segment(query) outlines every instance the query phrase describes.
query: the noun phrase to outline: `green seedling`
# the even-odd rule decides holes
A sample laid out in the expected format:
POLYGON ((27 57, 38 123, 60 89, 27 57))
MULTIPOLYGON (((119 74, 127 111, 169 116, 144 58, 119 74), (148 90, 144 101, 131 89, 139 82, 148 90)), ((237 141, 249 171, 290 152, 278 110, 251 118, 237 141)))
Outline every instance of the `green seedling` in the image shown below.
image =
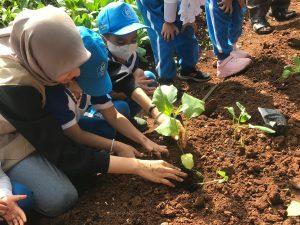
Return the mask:
POLYGON ((300 57, 295 57, 293 60, 293 64, 295 65, 289 65, 284 68, 282 75, 278 80, 282 82, 289 78, 290 77, 297 74, 299 75, 300 73, 300 57))
POLYGON ((237 107, 239 108, 240 112, 239 116, 237 116, 233 107, 225 107, 228 111, 232 118, 233 124, 233 130, 234 128, 233 135, 233 139, 237 141, 239 142, 242 147, 245 147, 244 140, 243 136, 241 132, 244 129, 249 129, 247 128, 253 129, 257 129, 263 132, 270 134, 274 134, 276 132, 275 131, 267 127, 249 124, 247 125, 246 123, 251 119, 251 115, 246 111, 246 109, 241 103, 237 102, 236 103, 237 107), (237 133, 240 132, 240 138, 237 140, 237 133))
POLYGON ((229 178, 226 172, 221 170, 217 170, 216 173, 222 178, 218 179, 215 179, 210 181, 198 183, 200 185, 210 184, 217 183, 221 183, 219 184, 227 182, 229 179, 229 178))
POLYGON ((177 95, 178 91, 176 87, 172 85, 168 86, 166 85, 162 85, 157 88, 154 93, 153 98, 153 102, 157 107, 159 111, 167 116, 167 119, 160 125, 155 129, 160 135, 167 136, 178 137, 178 145, 182 152, 181 158, 181 162, 184 167, 188 170, 195 172, 197 176, 202 177, 202 175, 200 172, 193 169, 194 165, 193 155, 189 153, 187 154, 184 153, 184 149, 186 145, 187 140, 186 136, 187 134, 188 124, 191 119, 200 115, 205 111, 204 101, 198 99, 188 94, 184 93, 181 99, 181 105, 177 108, 175 108, 174 104, 177 100, 177 95), (184 130, 182 129, 182 125, 177 118, 180 115, 184 115, 186 119, 183 123, 184 130))

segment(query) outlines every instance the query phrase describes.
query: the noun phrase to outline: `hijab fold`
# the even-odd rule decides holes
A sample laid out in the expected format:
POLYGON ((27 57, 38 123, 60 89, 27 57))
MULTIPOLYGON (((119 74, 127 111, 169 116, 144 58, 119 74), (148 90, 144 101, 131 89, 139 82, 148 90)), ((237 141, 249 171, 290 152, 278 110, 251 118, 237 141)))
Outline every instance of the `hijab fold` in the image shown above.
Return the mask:
POLYGON ((80 35, 72 19, 61 9, 52 6, 48 6, 43 8, 35 10, 25 10, 18 14, 13 23, 10 35, 10 47, 20 63, 28 70, 31 76, 43 86, 50 86, 57 85, 56 78, 65 73, 77 68, 89 59, 90 53, 86 50, 80 37, 80 35))

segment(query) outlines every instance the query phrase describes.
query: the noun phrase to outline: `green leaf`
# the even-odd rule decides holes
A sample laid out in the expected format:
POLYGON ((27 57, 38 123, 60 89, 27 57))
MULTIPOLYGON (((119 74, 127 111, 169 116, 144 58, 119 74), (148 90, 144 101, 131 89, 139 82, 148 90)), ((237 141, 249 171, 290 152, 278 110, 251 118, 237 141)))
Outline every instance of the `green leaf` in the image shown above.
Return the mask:
POLYGON ((204 103, 205 105, 204 101, 198 99, 188 94, 184 93, 182 97, 182 106, 181 110, 187 117, 189 119, 196 117, 202 114, 205 110, 204 103))
POLYGON ((236 118, 236 116, 235 111, 233 107, 225 107, 231 115, 234 121, 236 118))
POLYGON ((160 112, 161 112, 169 116, 170 116, 173 111, 173 104, 177 99, 177 92, 178 92, 177 88, 172 85, 169 86, 165 85, 161 85, 163 86, 159 86, 155 91, 153 95, 153 104, 155 104, 160 112))
POLYGON ((189 153, 181 155, 181 160, 182 164, 186 169, 190 170, 194 167, 194 163, 193 156, 191 153, 189 153))
POLYGON ((287 211, 287 216, 300 216, 300 202, 296 201, 292 201, 290 205, 288 206, 287 211))
POLYGON ((253 129, 257 129, 266 133, 272 134, 276 133, 276 131, 267 127, 255 125, 249 124, 249 128, 253 129))
POLYGON ((170 117, 166 120, 160 125, 155 129, 158 133, 164 136, 174 136, 179 135, 179 124, 178 126, 179 121, 171 117, 170 117))
POLYGON ((246 109, 241 103, 237 102, 236 103, 236 104, 240 110, 241 112, 240 111, 239 121, 240 123, 244 123, 248 121, 251 117, 247 112, 246 109))
POLYGON ((300 57, 295 57, 293 60, 294 64, 298 67, 300 67, 300 57))
POLYGON ((145 57, 147 52, 145 48, 138 47, 137 50, 138 56, 141 57, 145 57))
POLYGON ((219 170, 217 171, 216 171, 218 175, 222 177, 222 179, 218 181, 220 183, 227 182, 229 178, 226 173, 227 172, 219 170))

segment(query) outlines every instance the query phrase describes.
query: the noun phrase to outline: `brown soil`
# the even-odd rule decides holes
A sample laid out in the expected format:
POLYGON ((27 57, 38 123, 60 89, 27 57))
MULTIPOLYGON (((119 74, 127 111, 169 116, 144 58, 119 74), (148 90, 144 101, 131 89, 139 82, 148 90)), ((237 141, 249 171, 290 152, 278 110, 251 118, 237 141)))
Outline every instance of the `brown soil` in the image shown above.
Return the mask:
MULTIPOLYGON (((209 83, 202 85, 196 84, 176 83, 186 88, 188 92, 197 97, 202 98, 214 84, 219 83, 219 87, 214 92, 207 101, 211 103, 209 113, 193 120, 189 128, 189 151, 193 153, 196 160, 197 167, 203 174, 206 180, 217 179, 216 170, 225 170, 230 176, 228 183, 206 185, 191 193, 183 189, 173 189, 150 183, 136 176, 110 175, 98 176, 83 194, 75 208, 62 216, 51 220, 51 224, 58 225, 111 225, 128 224, 143 225, 176 224, 214 225, 237 224, 241 225, 252 224, 262 225, 273 224, 295 225, 300 223, 300 218, 288 218, 286 211, 287 205, 294 199, 300 198, 293 183, 300 174, 300 109, 300 77, 295 76, 283 85, 275 81, 281 74, 284 66, 290 63, 292 58, 300 54, 299 50, 291 48, 288 43, 291 38, 300 39, 300 20, 299 16, 292 21, 279 23, 271 19, 271 23, 276 29, 271 35, 259 36, 252 32, 249 22, 245 23, 245 31, 240 41, 241 46, 253 56, 253 65, 245 72, 238 76, 222 81, 215 77, 216 69, 212 66, 215 61, 211 53, 207 52, 200 62, 199 67, 203 70, 211 73, 214 77, 209 83), (234 105, 236 101, 241 102, 252 116, 251 123, 258 124, 263 124, 256 107, 278 108, 287 117, 289 124, 289 129, 286 135, 276 137, 272 137, 253 130, 245 130, 245 148, 243 148, 231 138, 232 132, 231 121, 224 107, 234 105)), ((170 157, 165 160, 176 164, 181 153, 174 143, 167 142, 154 133, 148 135, 161 144, 168 144, 170 151, 170 157)), ((292 0, 291 9, 300 12, 300 1, 292 0)))

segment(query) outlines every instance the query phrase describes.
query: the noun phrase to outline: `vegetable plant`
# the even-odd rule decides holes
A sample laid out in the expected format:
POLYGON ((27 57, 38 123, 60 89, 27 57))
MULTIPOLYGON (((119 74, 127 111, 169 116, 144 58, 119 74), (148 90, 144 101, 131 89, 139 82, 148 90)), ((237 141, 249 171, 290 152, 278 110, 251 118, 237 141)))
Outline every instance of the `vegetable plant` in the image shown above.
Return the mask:
POLYGON ((291 65, 285 67, 283 71, 282 76, 277 80, 282 81, 283 81, 287 79, 291 76, 298 74, 300 74, 300 57, 295 57, 293 60, 293 64, 294 64, 293 66, 291 65))
POLYGON ((181 162, 184 168, 195 173, 198 177, 202 177, 202 174, 198 170, 193 169, 194 165, 193 155, 190 153, 185 154, 184 151, 186 145, 187 139, 187 132, 188 125, 191 119, 200 115, 205 111, 204 101, 196 98, 186 93, 184 93, 181 99, 181 105, 177 108, 173 105, 177 100, 177 95, 178 91, 176 87, 172 85, 168 86, 166 85, 162 85, 157 88, 154 93, 153 98, 153 102, 157 107, 159 111, 167 116, 167 119, 160 125, 155 129, 160 135, 167 136, 178 137, 178 145, 182 152, 181 158, 181 162), (183 127, 186 129, 182 129, 182 125, 178 119, 179 115, 184 115, 185 119, 183 122, 183 127))
POLYGON ((221 170, 217 170, 216 172, 220 177, 220 179, 216 179, 209 181, 199 183, 197 184, 201 185, 216 183, 224 183, 228 181, 229 179, 229 178, 226 172, 221 170))
MULTIPOLYGON (((267 127, 249 124, 246 123, 251 119, 251 115, 246 111, 246 109, 241 103, 237 102, 236 103, 236 104, 240 111, 239 115, 237 115, 234 108, 232 107, 225 107, 228 111, 232 118, 234 132, 233 130, 233 137, 236 141, 237 139, 237 133, 242 131, 244 129, 257 129, 263 132, 271 134, 275 133, 275 131, 267 127)), ((246 146, 244 145, 243 136, 241 135, 238 141, 242 147, 246 146)))

